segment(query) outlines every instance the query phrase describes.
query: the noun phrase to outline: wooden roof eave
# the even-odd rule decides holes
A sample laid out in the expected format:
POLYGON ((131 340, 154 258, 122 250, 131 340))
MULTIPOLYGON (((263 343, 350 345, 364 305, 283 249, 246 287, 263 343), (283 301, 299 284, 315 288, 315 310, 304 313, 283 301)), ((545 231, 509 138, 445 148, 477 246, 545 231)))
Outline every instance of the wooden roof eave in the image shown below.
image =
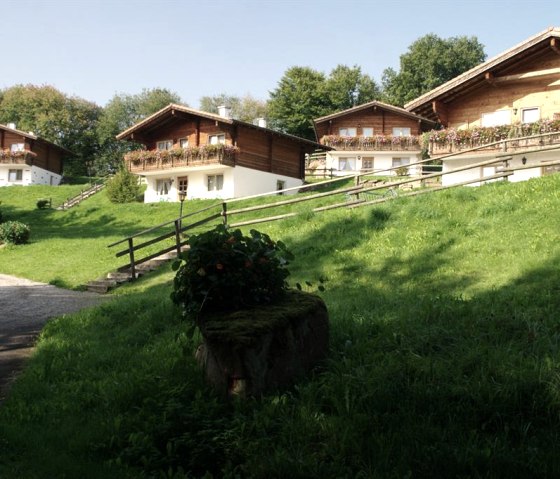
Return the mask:
POLYGON ((497 70, 505 73, 509 69, 514 68, 521 60, 526 61, 530 58, 536 58, 549 48, 554 48, 557 42, 552 42, 553 39, 560 38, 560 29, 555 28, 551 28, 536 35, 506 51, 475 67, 404 105, 405 109, 419 113, 425 111, 424 106, 437 99, 441 101, 449 101, 447 94, 452 91, 456 96, 465 94, 473 83, 477 84, 475 88, 486 82, 485 73, 497 70), (464 85, 468 87, 465 89, 460 88, 464 85))

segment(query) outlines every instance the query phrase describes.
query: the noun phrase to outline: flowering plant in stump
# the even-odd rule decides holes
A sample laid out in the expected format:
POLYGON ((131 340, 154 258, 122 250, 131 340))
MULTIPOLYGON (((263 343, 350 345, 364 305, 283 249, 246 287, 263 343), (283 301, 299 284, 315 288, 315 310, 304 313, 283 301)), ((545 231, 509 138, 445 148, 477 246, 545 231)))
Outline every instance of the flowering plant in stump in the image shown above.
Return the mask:
POLYGON ((198 326, 202 325, 205 312, 230 312, 254 306, 272 303, 282 297, 288 287, 286 280, 289 274, 287 267, 293 256, 281 241, 275 242, 265 234, 252 229, 247 237, 239 229, 233 230, 221 225, 210 231, 188 239, 189 249, 181 254, 172 267, 177 271, 174 281, 174 290, 171 295, 172 300, 182 307, 184 315, 198 326))

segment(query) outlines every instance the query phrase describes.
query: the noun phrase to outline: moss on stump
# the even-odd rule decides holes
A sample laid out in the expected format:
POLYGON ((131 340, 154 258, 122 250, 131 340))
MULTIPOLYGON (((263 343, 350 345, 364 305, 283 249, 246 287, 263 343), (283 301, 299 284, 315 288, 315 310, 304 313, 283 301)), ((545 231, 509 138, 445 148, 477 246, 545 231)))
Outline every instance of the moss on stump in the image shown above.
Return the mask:
POLYGON ((322 299, 315 295, 294 290, 288 291, 282 299, 271 305, 261 306, 229 313, 207 315, 204 319, 202 331, 204 341, 197 351, 197 359, 205 370, 207 380, 223 394, 252 395, 253 396, 290 386, 294 381, 303 376, 327 356, 328 350, 329 329, 327 309, 322 299))

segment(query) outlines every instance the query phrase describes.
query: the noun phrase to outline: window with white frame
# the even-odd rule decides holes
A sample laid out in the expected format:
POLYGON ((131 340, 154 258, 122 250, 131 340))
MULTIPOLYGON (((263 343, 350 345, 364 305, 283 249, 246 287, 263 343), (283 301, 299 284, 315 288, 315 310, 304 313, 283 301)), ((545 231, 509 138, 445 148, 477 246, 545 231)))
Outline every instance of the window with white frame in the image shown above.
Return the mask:
POLYGON ((11 152, 15 152, 24 151, 24 143, 15 143, 11 145, 10 150, 11 152))
POLYGON ((160 196, 168 195, 171 188, 171 184, 172 182, 171 178, 165 178, 163 179, 157 179, 156 182, 156 193, 159 197, 160 196))
POLYGON ((394 127, 392 130, 392 135, 395 136, 411 136, 411 128, 409 127, 394 127))
POLYGON ((188 138, 182 138, 179 140, 179 144, 180 148, 187 148, 189 145, 188 138))
POLYGON ((410 158, 400 157, 393 157, 392 160, 392 167, 398 167, 408 165, 410 162, 410 158))
POLYGON ((223 189, 223 184, 224 178, 223 174, 218 174, 220 175, 208 175, 207 179, 207 183, 208 191, 219 191, 223 189))
POLYGON ((166 150, 170 150, 173 146, 173 141, 171 140, 164 140, 162 141, 158 141, 157 144, 157 150, 161 150, 159 151, 166 150))
POLYGON ((339 158, 339 170, 342 171, 354 171, 356 168, 356 158, 353 158, 346 157, 342 158, 339 158))
POLYGON ((362 169, 367 170, 373 170, 373 166, 374 158, 372 157, 366 157, 362 158, 362 169))
POLYGON ((522 123, 532 123, 538 121, 540 118, 540 110, 537 106, 533 108, 523 108, 521 114, 521 119, 522 123))
POLYGON ((8 173, 8 180, 9 182, 13 182, 22 181, 22 176, 23 170, 19 169, 10 169, 8 173))
POLYGON ((345 127, 343 128, 339 128, 339 136, 349 137, 353 137, 357 136, 357 128, 355 127, 345 127))
POLYGON ((362 136, 365 137, 373 137, 374 133, 374 128, 372 127, 362 127, 362 136))
POLYGON ((507 110, 501 110, 489 113, 482 113, 481 122, 481 126, 486 127, 490 127, 511 124, 511 110, 507 110))
POLYGON ((208 144, 213 145, 221 144, 225 144, 226 140, 225 138, 225 134, 218 134, 214 135, 210 135, 208 140, 208 144))

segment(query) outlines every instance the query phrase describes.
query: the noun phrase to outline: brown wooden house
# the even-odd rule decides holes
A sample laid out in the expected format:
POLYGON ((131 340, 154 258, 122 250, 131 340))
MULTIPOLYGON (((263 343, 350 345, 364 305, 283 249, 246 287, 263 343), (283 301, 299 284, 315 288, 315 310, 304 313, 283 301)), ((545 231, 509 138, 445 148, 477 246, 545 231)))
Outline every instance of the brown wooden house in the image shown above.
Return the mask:
POLYGON ((118 135, 117 139, 137 142, 146 149, 125 154, 126 167, 132 172, 145 177, 147 184, 145 202, 166 201, 177 201, 180 192, 184 192, 188 198, 232 198, 279 190, 301 185, 304 179, 305 156, 321 146, 314 142, 279 132, 260 126, 230 118, 226 109, 222 108, 219 115, 200 111, 176 104, 171 104, 118 135))
POLYGON ((0 125, 0 186, 44 184, 49 185, 58 185, 62 177, 63 167, 63 159, 73 153, 61 147, 38 137, 31 132, 25 132, 18 130, 14 124, 0 125))
MULTIPOLYGON (((371 171, 386 175, 388 169, 413 163, 419 160, 421 155, 421 134, 435 127, 436 123, 404 109, 377 101, 373 101, 349 109, 315 119, 314 124, 317 140, 322 144, 333 149, 326 154, 326 167, 331 168, 339 174, 351 174, 361 171, 371 171)), ((417 169, 413 167, 412 174, 417 169)))
MULTIPOLYGON (((560 150, 554 148, 554 144, 560 144, 560 135, 556 134, 560 129, 560 28, 549 28, 425 94, 405 105, 407 110, 440 123, 445 130, 433 133, 431 153, 436 156, 457 152, 465 152, 444 160, 444 171, 448 171, 490 158, 500 152, 510 153, 514 156, 510 164, 535 164, 535 169, 520 171, 510 178, 515 181, 541 175, 555 170, 541 166, 545 161, 560 158, 560 150), (476 151, 465 151, 492 143, 488 148, 484 147, 476 151), (505 140, 500 144, 495 144, 500 140, 505 140)), ((484 167, 444 176, 444 183, 454 183, 488 175, 493 168, 484 167)))

